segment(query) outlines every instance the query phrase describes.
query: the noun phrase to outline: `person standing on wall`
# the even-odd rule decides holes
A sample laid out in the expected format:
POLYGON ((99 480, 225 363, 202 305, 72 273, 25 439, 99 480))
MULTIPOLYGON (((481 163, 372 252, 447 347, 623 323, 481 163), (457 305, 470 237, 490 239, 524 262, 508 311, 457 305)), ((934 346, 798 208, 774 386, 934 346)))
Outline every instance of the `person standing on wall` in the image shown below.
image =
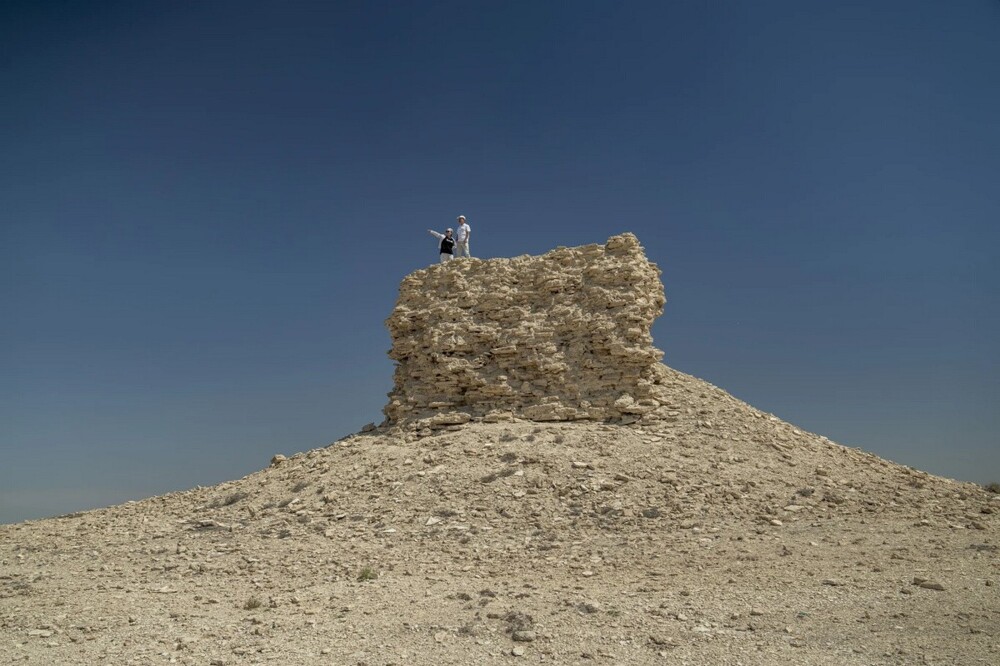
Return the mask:
POLYGON ((469 244, 471 233, 471 228, 467 223, 464 215, 459 215, 457 219, 458 223, 458 227, 455 236, 455 256, 459 257, 464 256, 471 259, 469 244))
POLYGON ((453 258, 453 250, 455 245, 455 241, 453 237, 453 230, 449 227, 444 234, 428 229, 429 233, 439 239, 439 261, 442 263, 449 261, 453 258))

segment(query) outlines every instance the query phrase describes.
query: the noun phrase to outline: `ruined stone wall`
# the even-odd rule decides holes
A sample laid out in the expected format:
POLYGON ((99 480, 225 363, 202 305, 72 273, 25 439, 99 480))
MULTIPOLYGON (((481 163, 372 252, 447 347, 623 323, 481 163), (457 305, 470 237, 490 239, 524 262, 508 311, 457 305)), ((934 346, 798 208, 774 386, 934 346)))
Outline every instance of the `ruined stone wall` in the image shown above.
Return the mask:
POLYGON ((656 396, 665 368, 659 363, 663 353, 653 347, 649 328, 662 311, 665 299, 658 266, 648 261, 634 234, 611 237, 605 244, 556 249, 543 255, 488 260, 458 259, 414 272, 402 281, 396 307, 386 322, 393 342, 389 356, 397 362, 389 404, 383 409, 388 423, 431 427, 462 423, 472 419, 498 420, 516 417, 545 421, 582 419, 613 420, 654 419, 661 405, 656 396))

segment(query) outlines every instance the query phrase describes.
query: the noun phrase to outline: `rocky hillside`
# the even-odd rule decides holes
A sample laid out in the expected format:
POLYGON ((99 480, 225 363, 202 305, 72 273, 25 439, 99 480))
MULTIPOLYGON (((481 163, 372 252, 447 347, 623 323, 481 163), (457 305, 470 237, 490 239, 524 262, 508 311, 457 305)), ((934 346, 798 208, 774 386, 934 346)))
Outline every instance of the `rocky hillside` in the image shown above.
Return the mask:
MULTIPOLYGON (((549 374, 540 364, 515 361, 531 355, 521 331, 507 338, 519 351, 502 366, 475 366, 496 343, 446 327, 446 315, 425 313, 405 285, 389 326, 402 326, 401 304, 428 324, 422 341, 403 356, 400 334, 392 347, 401 366, 384 425, 309 452, 275 457, 267 469, 235 481, 95 511, 0 527, 0 664, 403 664, 554 663, 577 664, 1000 664, 999 498, 974 485, 935 477, 829 441, 759 411, 709 384, 657 363, 619 369, 605 351, 630 335, 602 337, 604 347, 576 331, 556 362, 585 359, 622 381, 606 398, 579 368, 549 374), (445 343, 465 370, 442 388, 427 371, 445 343), (488 395, 471 387, 495 385, 503 374, 514 394, 488 395), (651 408, 643 413, 614 407, 625 392, 651 408), (545 421, 529 419, 524 412, 534 404, 557 404, 545 421)), ((505 272, 508 265, 455 261, 418 276, 426 291, 476 270, 505 272)), ((663 296, 654 289, 629 296, 648 305, 622 305, 622 312, 659 311, 663 296)), ((584 248, 558 255, 608 261, 607 252, 584 248)), ((537 332, 559 322, 528 312, 537 332)), ((641 330, 630 342, 652 349, 641 330)), ((485 327, 482 312, 468 320, 485 327)))

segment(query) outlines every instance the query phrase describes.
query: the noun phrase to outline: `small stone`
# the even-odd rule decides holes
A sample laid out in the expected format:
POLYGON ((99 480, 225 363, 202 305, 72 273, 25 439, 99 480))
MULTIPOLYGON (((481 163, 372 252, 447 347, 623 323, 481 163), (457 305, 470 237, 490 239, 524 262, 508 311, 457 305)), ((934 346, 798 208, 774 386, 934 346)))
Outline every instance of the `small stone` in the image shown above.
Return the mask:
POLYGON ((34 637, 41 637, 45 638, 53 636, 53 631, 40 629, 36 629, 28 632, 28 635, 34 637))
POLYGON ((272 457, 271 462, 272 467, 279 465, 287 460, 286 456, 281 454, 277 454, 272 457))
POLYGON ((512 648, 511 653, 512 656, 519 657, 523 656, 525 653, 525 649, 520 646, 516 646, 512 648))
POLYGON ((782 526, 783 524, 782 520, 776 519, 771 519, 769 522, 770 525, 775 526, 782 526))
POLYGON ((531 630, 517 630, 512 632, 512 639, 517 642, 533 642, 536 638, 536 632, 531 630))
POLYGON ((425 523, 426 526, 432 526, 442 522, 442 518, 431 516, 433 517, 429 517, 425 523))
POLYGON ((935 581, 929 580, 925 580, 917 584, 920 588, 932 590, 937 591, 944 591, 945 587, 940 583, 935 581))
POLYGON ((832 586, 843 586, 845 583, 841 580, 832 578, 828 578, 821 581, 823 585, 832 586))

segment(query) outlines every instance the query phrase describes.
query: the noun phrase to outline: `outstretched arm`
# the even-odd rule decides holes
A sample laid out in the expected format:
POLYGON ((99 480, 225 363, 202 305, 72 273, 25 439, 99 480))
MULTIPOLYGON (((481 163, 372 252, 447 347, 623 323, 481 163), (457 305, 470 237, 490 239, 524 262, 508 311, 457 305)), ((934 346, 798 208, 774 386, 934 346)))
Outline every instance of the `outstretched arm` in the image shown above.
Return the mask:
POLYGON ((428 228, 428 232, 435 237, 440 240, 444 238, 445 236, 446 235, 442 234, 428 228))

